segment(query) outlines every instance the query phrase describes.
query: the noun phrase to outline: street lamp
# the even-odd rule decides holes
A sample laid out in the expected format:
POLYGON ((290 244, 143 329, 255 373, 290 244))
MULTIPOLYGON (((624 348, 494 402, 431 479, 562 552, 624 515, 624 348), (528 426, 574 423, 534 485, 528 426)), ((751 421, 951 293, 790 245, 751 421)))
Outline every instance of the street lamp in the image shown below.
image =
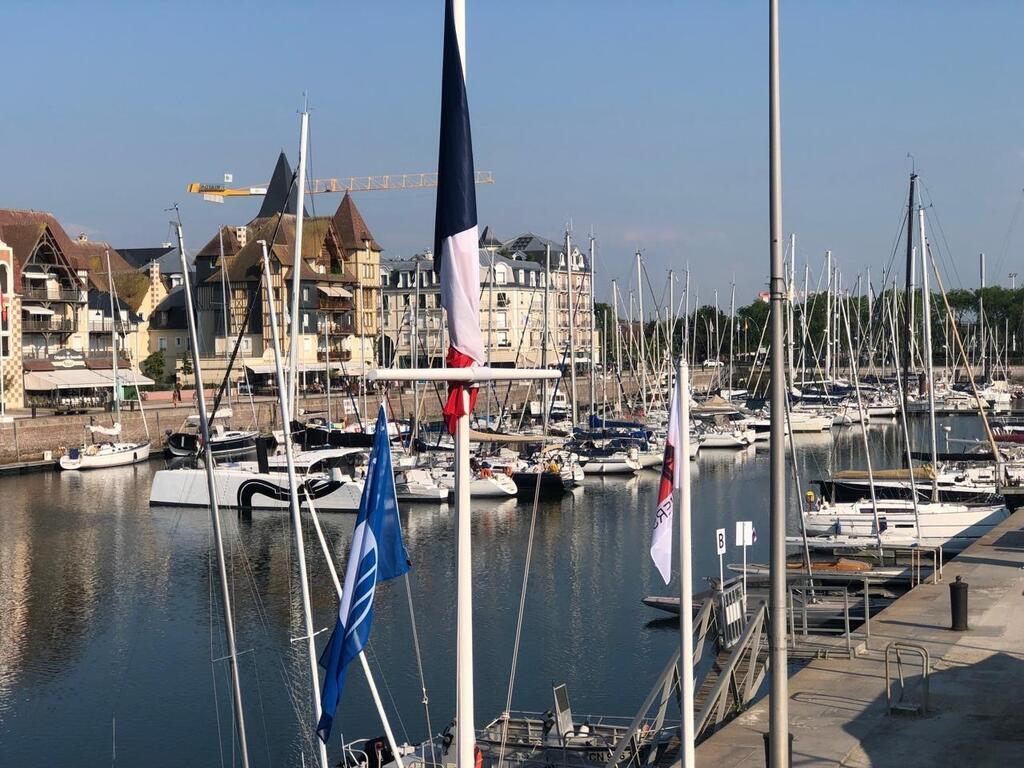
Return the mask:
POLYGON ((1015 281, 1018 275, 1016 272, 1010 272, 1009 277, 1011 281, 1011 289, 1015 291, 1015 281))

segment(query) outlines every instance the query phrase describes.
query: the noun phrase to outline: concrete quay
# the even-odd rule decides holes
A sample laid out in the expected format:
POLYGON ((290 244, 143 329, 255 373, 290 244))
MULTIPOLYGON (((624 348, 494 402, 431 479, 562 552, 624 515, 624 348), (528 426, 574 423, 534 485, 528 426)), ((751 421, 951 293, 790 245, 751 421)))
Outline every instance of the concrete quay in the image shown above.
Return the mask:
MULTIPOLYGON (((794 767, 823 766, 923 768, 1024 765, 1024 511, 1019 511, 946 565, 943 583, 918 586, 872 619, 867 650, 856 658, 813 661, 789 678, 789 715, 794 767), (888 713, 884 657, 886 648, 892 642, 920 644, 930 653, 931 671, 926 714, 888 713), (949 584, 959 575, 969 584, 969 630, 964 632, 951 631, 949 584)), ((762 734, 768 730, 769 703, 766 697, 697 747, 697 765, 754 768, 765 765, 762 734)), ((920 699, 920 663, 905 654, 903 668, 907 681, 907 699, 920 699)))

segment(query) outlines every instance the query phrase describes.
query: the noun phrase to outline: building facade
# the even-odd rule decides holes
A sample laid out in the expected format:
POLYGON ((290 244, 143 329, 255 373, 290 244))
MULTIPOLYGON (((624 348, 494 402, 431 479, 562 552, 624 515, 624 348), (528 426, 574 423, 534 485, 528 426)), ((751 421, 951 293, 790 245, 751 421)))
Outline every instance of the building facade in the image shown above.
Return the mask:
MULTIPOLYGON (((592 277, 587 257, 576 247, 567 259, 562 246, 533 235, 525 235, 501 245, 485 227, 479 251, 480 275, 480 320, 488 364, 500 367, 556 367, 570 364, 569 348, 574 347, 577 366, 590 365, 592 351, 601 349, 598 329, 591 335, 591 305, 592 277), (551 267, 546 266, 549 246, 551 251, 551 267), (570 337, 570 318, 574 329, 570 337)), ((441 366, 448 348, 438 278, 430 252, 405 259, 385 259, 382 264, 384 336, 382 365, 441 366)))

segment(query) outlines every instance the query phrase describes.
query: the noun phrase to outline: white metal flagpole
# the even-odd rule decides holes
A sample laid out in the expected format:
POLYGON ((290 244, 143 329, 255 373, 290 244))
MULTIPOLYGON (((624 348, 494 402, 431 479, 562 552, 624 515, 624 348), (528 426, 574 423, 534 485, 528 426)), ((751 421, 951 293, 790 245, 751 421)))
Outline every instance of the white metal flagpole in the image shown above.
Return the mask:
POLYGON ((682 703, 681 742, 681 768, 693 768, 695 764, 693 630, 693 589, 692 584, 690 470, 689 441, 689 385, 686 358, 682 354, 679 364, 677 378, 677 400, 675 404, 679 414, 678 444, 674 459, 679 462, 679 482, 676 491, 675 507, 679 512, 680 594, 680 683, 682 703))

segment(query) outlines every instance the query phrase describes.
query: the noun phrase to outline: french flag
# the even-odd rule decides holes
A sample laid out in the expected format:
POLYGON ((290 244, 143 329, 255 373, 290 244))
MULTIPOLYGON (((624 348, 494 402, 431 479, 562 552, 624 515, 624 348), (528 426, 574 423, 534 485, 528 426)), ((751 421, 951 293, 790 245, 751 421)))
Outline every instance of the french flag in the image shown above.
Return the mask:
MULTIPOLYGON (((474 166, 469 112, 465 81, 464 60, 465 41, 459 37, 456 21, 455 0, 446 0, 443 53, 440 132, 434 244, 435 257, 439 262, 441 303, 447 313, 450 341, 446 362, 449 367, 466 367, 483 364, 485 357, 479 314, 480 276, 474 166)), ((453 434, 459 417, 473 411, 478 390, 474 387, 469 390, 469 411, 465 411, 463 395, 465 384, 451 384, 443 413, 448 430, 453 434)))

